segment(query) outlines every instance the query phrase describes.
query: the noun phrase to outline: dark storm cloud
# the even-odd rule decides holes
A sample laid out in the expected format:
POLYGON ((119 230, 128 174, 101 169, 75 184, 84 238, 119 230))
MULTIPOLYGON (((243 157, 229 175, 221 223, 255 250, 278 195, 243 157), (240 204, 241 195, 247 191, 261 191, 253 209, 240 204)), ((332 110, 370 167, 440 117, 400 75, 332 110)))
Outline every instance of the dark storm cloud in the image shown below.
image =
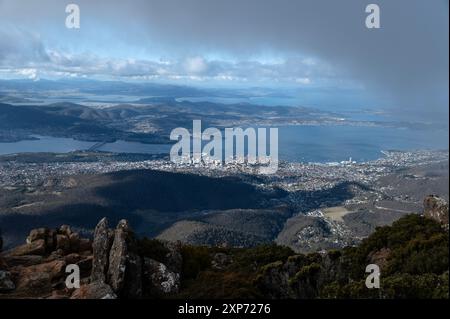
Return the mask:
POLYGON ((349 69, 355 77, 367 85, 393 97, 393 104, 399 104, 398 113, 445 116, 448 112, 448 1, 376 1, 381 10, 381 30, 368 30, 363 23, 366 17, 365 6, 372 1, 278 1, 260 1, 256 0, 238 1, 168 1, 147 4, 147 10, 133 13, 145 22, 145 31, 152 35, 150 39, 173 45, 179 44, 192 50, 199 46, 204 50, 220 48, 238 54, 251 54, 255 50, 274 49, 283 52, 299 52, 319 57, 342 69, 349 69))
MULTIPOLYGON (((184 0, 86 1, 74 1, 81 6, 82 18, 82 31, 85 38, 92 38, 108 32, 112 34, 110 44, 112 50, 118 49, 118 45, 140 47, 173 57, 200 56, 206 54, 222 54, 242 62, 262 52, 272 52, 286 56, 311 56, 327 62, 343 74, 349 74, 367 88, 390 98, 393 110, 404 115, 431 119, 444 119, 448 113, 448 2, 444 0, 421 1, 399 0, 368 1, 360 0, 325 1, 317 0, 184 0), (381 7, 381 30, 370 30, 365 27, 365 6, 373 1, 381 7)), ((12 17, 19 23, 43 31, 61 27, 61 18, 58 12, 62 5, 62 1, 4 1, 0 5, 7 19, 12 17), (29 3, 30 7, 25 10, 24 3, 29 3), (42 19, 31 18, 38 16, 42 19)), ((213 63, 200 70, 216 70, 227 65, 213 63)))
POLYGON ((3 60, 15 61, 15 63, 23 63, 27 61, 33 61, 37 62, 48 61, 48 56, 44 46, 39 37, 35 34, 19 30, 12 27, 7 30, 0 30, 0 37, 1 41, 0 48, 0 62, 3 60))

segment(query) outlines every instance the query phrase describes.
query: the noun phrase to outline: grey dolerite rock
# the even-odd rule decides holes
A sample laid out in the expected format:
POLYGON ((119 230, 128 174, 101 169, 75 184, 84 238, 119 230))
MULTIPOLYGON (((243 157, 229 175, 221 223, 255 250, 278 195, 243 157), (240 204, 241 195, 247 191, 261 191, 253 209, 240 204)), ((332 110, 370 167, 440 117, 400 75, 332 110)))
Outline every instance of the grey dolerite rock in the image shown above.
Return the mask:
POLYGON ((110 286, 100 281, 97 281, 83 286, 78 289, 72 294, 71 299, 116 299, 117 295, 113 291, 110 286))
POLYGON ((109 263, 109 256, 110 250, 112 243, 112 236, 107 218, 103 218, 97 225, 94 232, 94 237, 92 245, 93 253, 93 260, 91 278, 92 282, 98 281, 105 282, 109 263))
POLYGON ((115 230, 113 243, 110 250, 109 257, 109 264, 107 277, 107 281, 111 286, 115 292, 119 291, 123 288, 125 281, 125 273, 127 269, 128 243, 132 235, 132 231, 128 221, 124 220, 120 220, 115 230))
POLYGON ((149 258, 144 258, 144 274, 145 278, 149 281, 150 288, 154 295, 167 295, 174 294, 178 292, 180 287, 180 274, 173 272, 165 265, 159 262, 149 258))
POLYGON ((424 216, 428 218, 433 219, 438 222, 442 224, 448 228, 449 220, 449 207, 447 202, 442 198, 435 195, 428 195, 424 200, 424 216))
POLYGON ((11 291, 15 289, 15 285, 12 280, 11 278, 11 274, 9 272, 0 270, 0 292, 6 292, 11 291))

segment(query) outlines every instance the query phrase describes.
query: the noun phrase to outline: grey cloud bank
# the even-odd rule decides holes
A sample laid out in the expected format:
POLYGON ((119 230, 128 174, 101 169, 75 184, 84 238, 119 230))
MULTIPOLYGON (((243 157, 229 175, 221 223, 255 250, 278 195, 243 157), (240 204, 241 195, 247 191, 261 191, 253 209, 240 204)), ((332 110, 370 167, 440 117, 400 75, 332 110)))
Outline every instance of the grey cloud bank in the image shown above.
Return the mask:
POLYGON ((269 83, 284 82, 297 85, 337 86, 357 83, 367 90, 390 99, 387 107, 406 118, 417 118, 433 121, 448 121, 448 2, 443 0, 421 1, 375 1, 381 8, 381 30, 368 30, 365 26, 365 6, 372 1, 351 0, 339 1, 254 0, 234 1, 205 0, 111 1, 73 1, 81 7, 81 30, 76 32, 64 28, 64 2, 55 0, 39 1, 23 1, 1 0, 0 5, 0 70, 18 70, 32 78, 51 73, 55 76, 84 75, 89 77, 104 75, 135 78, 145 80, 164 78, 198 81, 209 80, 258 83, 263 80, 269 83))

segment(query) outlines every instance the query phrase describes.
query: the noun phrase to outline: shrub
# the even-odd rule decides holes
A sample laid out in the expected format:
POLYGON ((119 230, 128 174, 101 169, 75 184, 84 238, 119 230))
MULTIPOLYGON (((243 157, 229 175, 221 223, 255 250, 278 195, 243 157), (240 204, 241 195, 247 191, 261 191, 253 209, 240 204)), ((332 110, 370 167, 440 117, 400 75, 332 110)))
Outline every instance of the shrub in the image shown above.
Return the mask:
POLYGON ((140 256, 147 257, 151 258, 159 262, 164 263, 166 262, 166 255, 170 252, 160 240, 154 239, 143 238, 137 241, 137 251, 140 256))
POLYGON ((200 246, 183 246, 181 250, 182 255, 183 259, 183 264, 182 271, 183 279, 186 280, 195 279, 201 271, 205 270, 211 266, 212 259, 210 255, 210 249, 206 247, 200 246))

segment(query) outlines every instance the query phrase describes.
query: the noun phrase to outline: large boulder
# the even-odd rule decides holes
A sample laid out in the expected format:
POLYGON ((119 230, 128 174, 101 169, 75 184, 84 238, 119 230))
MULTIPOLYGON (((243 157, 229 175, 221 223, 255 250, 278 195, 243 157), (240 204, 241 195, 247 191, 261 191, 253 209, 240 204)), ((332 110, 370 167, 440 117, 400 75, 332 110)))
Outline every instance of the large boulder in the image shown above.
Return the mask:
POLYGON ((159 296, 174 294, 179 292, 180 284, 180 274, 170 271, 167 266, 159 262, 149 258, 144 258, 144 275, 146 282, 147 287, 154 295, 159 296))
POLYGON ((80 288, 75 290, 70 298, 73 299, 116 299, 117 296, 109 285, 99 281, 94 282, 80 287, 80 288))
POLYGON ((388 248, 382 248, 379 250, 370 252, 368 256, 371 265, 372 264, 376 264, 381 270, 385 270, 388 264, 388 260, 391 254, 391 250, 388 248))
POLYGON ((84 238, 80 238, 79 241, 79 252, 83 254, 90 254, 92 251, 92 242, 90 239, 84 238))
POLYGON ((36 297, 48 294, 50 295, 55 284, 63 282, 65 277, 65 269, 66 263, 60 259, 53 261, 37 265, 26 267, 19 267, 16 275, 17 279, 16 286, 16 290, 19 296, 36 297))
POLYGON ((58 233, 59 234, 61 234, 66 236, 69 237, 72 233, 71 227, 67 225, 63 225, 59 228, 58 233))
POLYGON ((211 264, 213 268, 219 270, 223 270, 229 265, 233 262, 233 261, 231 256, 224 253, 216 253, 214 256, 212 261, 211 264))
POLYGON ((90 277, 92 270, 92 266, 93 258, 92 256, 88 256, 76 263, 76 264, 80 269, 80 273, 81 277, 86 277, 86 278, 90 277))
POLYGON ((439 197, 435 195, 429 195, 424 200, 424 216, 433 219, 442 224, 448 227, 449 221, 449 217, 448 204, 444 199, 439 197))
POLYGON ((80 237, 78 233, 73 233, 68 236, 69 242, 69 244, 71 252, 78 252, 80 249, 80 237))
POLYGON ((93 258, 92 265, 91 282, 101 282, 110 286, 116 295, 128 298, 139 298, 142 294, 142 259, 137 255, 134 234, 129 224, 126 220, 121 220, 118 224, 113 233, 108 227, 108 222, 105 218, 100 221, 95 230, 93 245, 93 258))
POLYGON ((8 292, 13 290, 15 289, 15 285, 12 280, 11 275, 9 272, 0 270, 0 293, 4 292, 8 292))
POLYGON ((115 230, 113 243, 110 250, 109 257, 109 263, 107 281, 111 286, 115 292, 119 292, 123 288, 125 280, 125 276, 127 269, 127 261, 129 249, 128 245, 132 242, 133 238, 133 233, 129 224, 127 220, 121 220, 118 224, 115 230))
POLYGON ((50 252, 51 251, 55 248, 56 242, 56 231, 48 229, 49 228, 38 228, 30 231, 29 235, 26 239, 26 243, 28 244, 32 244, 32 243, 40 240, 44 240, 45 244, 46 252, 50 252))
MULTIPOLYGON (((27 238, 27 243, 1 254, 0 263, 1 278, 0 289, 11 297, 22 298, 45 298, 58 299, 70 297, 88 299, 125 297, 126 298, 138 298, 142 296, 143 288, 143 261, 137 251, 137 242, 129 223, 125 220, 120 221, 114 231, 108 227, 108 222, 105 218, 100 221, 95 229, 93 241, 82 238, 68 226, 64 225, 55 231, 44 227, 32 230, 27 238), (66 274, 65 269, 67 264, 74 264, 79 266, 81 288, 76 290, 66 288, 65 283, 66 274)), ((168 257, 174 261, 173 268, 181 268, 181 255, 176 248, 168 250, 168 257)))
POLYGON ((76 253, 72 253, 65 256, 64 257, 64 261, 68 264, 75 264, 79 262, 83 257, 76 253))
POLYGON ((7 263, 4 259, 2 255, 0 253, 0 270, 7 270, 9 265, 7 263))
POLYGON ((286 270, 282 261, 278 261, 267 265, 263 267, 258 275, 255 280, 255 284, 259 290, 263 292, 264 296, 271 299, 281 299, 288 298, 290 294, 289 283, 289 274, 286 270))
POLYGON ((35 229, 31 230, 29 235, 26 239, 26 243, 30 244, 31 243, 34 241, 41 239, 46 239, 50 230, 47 228, 37 228, 39 229, 35 229))
POLYGON ((59 250, 59 248, 62 252, 66 253, 69 253, 70 251, 70 241, 67 235, 63 234, 57 234, 56 237, 56 249, 59 250))
POLYGON ((35 255, 45 255, 46 251, 46 243, 44 239, 38 239, 34 241, 33 242, 22 245, 15 248, 4 253, 8 256, 14 256, 35 255))
POLYGON ((44 257, 43 256, 35 255, 27 255, 23 256, 6 256, 4 257, 4 261, 8 266, 9 267, 21 266, 26 267, 34 265, 40 264, 44 261, 44 257))
POLYGON ((108 269, 109 261, 109 256, 110 250, 112 243, 112 235, 109 228, 107 219, 103 218, 97 225, 94 232, 94 237, 92 245, 93 253, 92 270, 91 277, 91 281, 98 281, 105 282, 108 269))
POLYGON ((142 281, 142 258, 133 252, 128 255, 126 266, 125 283, 121 295, 126 298, 138 298, 142 297, 143 288, 142 281))
POLYGON ((183 263, 183 259, 181 251, 181 243, 179 242, 173 243, 175 242, 164 241, 163 243, 164 247, 168 250, 168 252, 165 257, 164 264, 172 271, 176 273, 181 273, 183 263))
POLYGON ((61 290, 53 290, 52 293, 47 299, 59 299, 57 300, 64 299, 69 299, 70 295, 68 291, 65 289, 61 290))

